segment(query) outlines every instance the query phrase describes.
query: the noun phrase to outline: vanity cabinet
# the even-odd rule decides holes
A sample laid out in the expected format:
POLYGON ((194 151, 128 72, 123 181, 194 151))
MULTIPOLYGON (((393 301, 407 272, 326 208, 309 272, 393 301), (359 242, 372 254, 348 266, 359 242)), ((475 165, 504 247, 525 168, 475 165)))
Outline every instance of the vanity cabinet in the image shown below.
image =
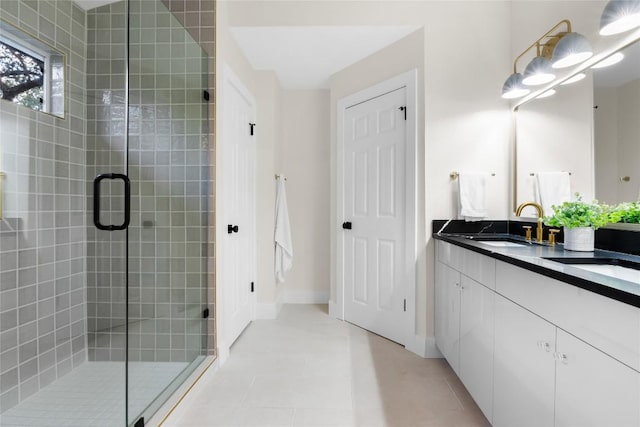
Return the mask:
POLYGON ((558 328, 557 333, 555 420, 555 427, 599 427, 603 426, 622 427, 640 426, 640 373, 630 368, 562 330, 558 328))
POLYGON ((461 274, 457 271, 442 263, 438 262, 436 270, 437 277, 435 293, 436 305, 436 319, 435 323, 436 327, 436 341, 439 349, 457 375, 460 376, 459 367, 460 320, 460 307, 461 303, 460 296, 461 274))
POLYGON ((435 314, 435 326, 436 342, 440 350, 487 418, 492 419, 493 358, 494 290, 472 278, 485 280, 489 286, 494 287, 495 275, 495 261, 483 256, 443 242, 439 242, 439 259, 436 263, 435 314))
POLYGON ((542 275, 442 241, 437 241, 436 290, 436 344, 493 426, 620 427, 640 427, 640 372, 635 368, 640 356, 640 309, 542 275))
POLYGON ((553 426, 554 416, 555 362, 553 356, 555 349, 556 327, 550 323, 501 296, 496 294, 495 325, 494 382, 494 402, 493 425, 497 427, 528 426, 534 427, 553 426))

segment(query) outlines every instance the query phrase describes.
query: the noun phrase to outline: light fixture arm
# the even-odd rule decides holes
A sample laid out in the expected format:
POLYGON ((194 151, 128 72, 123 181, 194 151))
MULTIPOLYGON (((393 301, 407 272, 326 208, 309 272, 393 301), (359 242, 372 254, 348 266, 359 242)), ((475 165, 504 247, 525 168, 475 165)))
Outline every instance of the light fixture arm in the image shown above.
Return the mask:
POLYGON ((515 59, 513 65, 513 72, 517 73, 517 62, 528 53, 531 49, 535 47, 537 56, 543 55, 544 56, 550 55, 557 42, 565 35, 572 32, 572 28, 570 20, 566 19, 563 19, 555 25, 542 36, 535 41, 520 54, 515 59), (562 31, 556 32, 562 25, 566 25, 566 31, 562 31))

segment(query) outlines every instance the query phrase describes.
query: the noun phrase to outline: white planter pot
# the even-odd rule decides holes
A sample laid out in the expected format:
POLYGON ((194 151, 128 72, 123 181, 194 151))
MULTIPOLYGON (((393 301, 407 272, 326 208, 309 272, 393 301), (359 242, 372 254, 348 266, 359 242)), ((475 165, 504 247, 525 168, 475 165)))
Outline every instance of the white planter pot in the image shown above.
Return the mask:
POLYGON ((564 246, 566 250, 577 251, 583 251, 590 252, 594 251, 594 238, 595 230, 590 227, 565 228, 564 229, 564 246))

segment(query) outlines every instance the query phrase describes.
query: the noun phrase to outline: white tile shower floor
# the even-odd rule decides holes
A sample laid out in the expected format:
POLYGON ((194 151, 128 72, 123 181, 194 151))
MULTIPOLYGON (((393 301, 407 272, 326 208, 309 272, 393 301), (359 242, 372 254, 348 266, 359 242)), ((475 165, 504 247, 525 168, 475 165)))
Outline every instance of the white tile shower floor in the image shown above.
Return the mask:
MULTIPOLYGON (((124 426, 125 410, 124 406, 125 392, 124 387, 125 377, 124 362, 86 362, 9 410, 0 415, 0 426, 73 426, 120 427, 124 426)), ((173 362, 131 362, 129 372, 129 386, 130 416, 141 413, 146 407, 188 364, 173 362)))
POLYGON ((309 426, 385 426, 398 427, 421 426, 489 426, 488 422, 444 359, 423 359, 394 343, 350 324, 330 318, 325 305, 284 305, 278 319, 253 321, 232 347, 228 361, 216 371, 208 370, 167 420, 162 427, 309 426))

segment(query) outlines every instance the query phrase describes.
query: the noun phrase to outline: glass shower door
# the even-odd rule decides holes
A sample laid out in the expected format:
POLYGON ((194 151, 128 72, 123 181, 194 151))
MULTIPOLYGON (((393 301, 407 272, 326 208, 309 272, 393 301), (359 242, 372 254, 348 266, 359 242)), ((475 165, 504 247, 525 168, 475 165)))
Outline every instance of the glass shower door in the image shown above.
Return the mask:
POLYGON ((128 423, 133 424, 143 417, 148 419, 206 355, 206 320, 208 197, 208 57, 184 27, 160 0, 129 0, 129 91, 128 160, 131 183, 131 223, 129 228, 128 325, 128 423))
POLYGON ((87 220, 87 299, 88 361, 93 370, 85 375, 100 391, 91 410, 100 424, 106 426, 122 426, 126 419, 126 356, 127 230, 127 212, 126 93, 126 28, 127 8, 124 0, 87 11, 87 90, 86 103, 87 119, 86 132, 87 220))

